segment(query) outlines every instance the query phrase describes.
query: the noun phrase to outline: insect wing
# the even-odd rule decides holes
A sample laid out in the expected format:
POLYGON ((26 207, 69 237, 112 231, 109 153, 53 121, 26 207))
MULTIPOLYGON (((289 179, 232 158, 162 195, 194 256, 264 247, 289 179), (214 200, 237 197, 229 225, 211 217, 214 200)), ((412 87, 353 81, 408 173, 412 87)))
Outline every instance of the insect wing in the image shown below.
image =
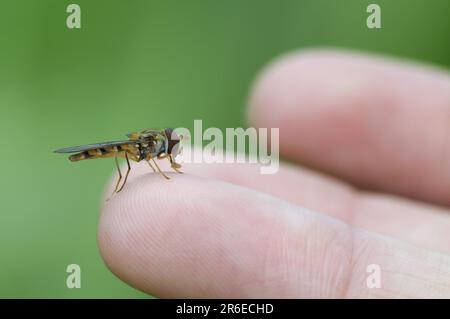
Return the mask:
POLYGON ((149 139, 149 138, 153 139, 157 139, 158 136, 161 136, 162 130, 160 129, 148 129, 138 132, 133 132, 125 135, 131 140, 137 140, 142 137, 143 138, 149 139))
POLYGON ((56 153, 76 153, 99 148, 103 148, 107 147, 116 146, 127 144, 134 144, 136 143, 131 141, 128 140, 124 141, 113 141, 100 143, 83 145, 79 146, 64 148, 53 151, 56 153))

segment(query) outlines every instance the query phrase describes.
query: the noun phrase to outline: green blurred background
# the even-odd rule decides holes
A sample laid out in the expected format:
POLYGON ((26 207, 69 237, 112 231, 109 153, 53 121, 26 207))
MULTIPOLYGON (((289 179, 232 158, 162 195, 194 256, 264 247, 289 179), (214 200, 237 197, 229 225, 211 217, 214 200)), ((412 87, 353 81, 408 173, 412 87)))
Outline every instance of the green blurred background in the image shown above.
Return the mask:
POLYGON ((107 270, 100 257, 96 242, 99 200, 104 184, 115 168, 112 159, 71 163, 65 157, 52 153, 53 149, 85 143, 124 138, 124 133, 147 127, 181 126, 192 128, 194 119, 203 119, 204 126, 235 127, 245 125, 243 112, 248 90, 258 70, 275 57, 289 51, 312 46, 333 46, 366 50, 420 60, 448 67, 450 63, 449 18, 450 0, 370 0, 321 0, 271 1, 253 0, 191 1, 45 0, 2 0, 0 7, 0 138, 2 147, 0 190, 0 297, 147 297, 143 294, 124 284, 107 270), (366 26, 366 6, 371 3, 380 4, 382 11, 382 30, 369 30, 366 26), (66 266, 72 263, 80 264, 82 271, 82 289, 66 288, 66 266), (71 3, 80 4, 82 28, 71 30, 66 27, 66 6, 71 3))

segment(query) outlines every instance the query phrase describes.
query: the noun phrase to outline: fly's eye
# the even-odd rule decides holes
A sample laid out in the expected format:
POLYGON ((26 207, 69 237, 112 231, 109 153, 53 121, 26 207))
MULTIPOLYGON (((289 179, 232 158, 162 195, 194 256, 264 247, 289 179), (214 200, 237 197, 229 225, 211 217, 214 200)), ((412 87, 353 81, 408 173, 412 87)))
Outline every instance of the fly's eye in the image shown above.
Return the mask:
POLYGON ((174 132, 173 131, 170 137, 171 140, 175 141, 179 141, 180 139, 180 137, 174 132))
POLYGON ((174 145, 173 145, 170 151, 171 155, 175 158, 176 156, 181 154, 182 152, 182 147, 181 143, 178 142, 174 145))

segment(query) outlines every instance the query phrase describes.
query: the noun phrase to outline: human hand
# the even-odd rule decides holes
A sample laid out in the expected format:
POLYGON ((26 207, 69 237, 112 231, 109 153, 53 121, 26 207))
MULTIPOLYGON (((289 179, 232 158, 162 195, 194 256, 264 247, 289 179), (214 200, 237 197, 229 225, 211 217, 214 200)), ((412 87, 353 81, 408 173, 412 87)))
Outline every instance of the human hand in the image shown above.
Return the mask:
POLYGON ((306 165, 314 170, 293 164, 282 164, 277 175, 260 175, 258 166, 243 164, 187 164, 182 167, 186 174, 174 174, 170 182, 152 174, 146 164, 135 164, 125 189, 103 204, 98 239, 103 258, 113 273, 132 286, 158 297, 254 297, 293 298, 450 297, 450 77, 444 72, 355 54, 327 51, 310 51, 283 58, 265 70, 255 85, 250 101, 249 122, 256 127, 280 127, 280 153, 292 161, 306 165), (381 270, 381 288, 368 288, 366 284, 369 264, 378 264, 381 270))

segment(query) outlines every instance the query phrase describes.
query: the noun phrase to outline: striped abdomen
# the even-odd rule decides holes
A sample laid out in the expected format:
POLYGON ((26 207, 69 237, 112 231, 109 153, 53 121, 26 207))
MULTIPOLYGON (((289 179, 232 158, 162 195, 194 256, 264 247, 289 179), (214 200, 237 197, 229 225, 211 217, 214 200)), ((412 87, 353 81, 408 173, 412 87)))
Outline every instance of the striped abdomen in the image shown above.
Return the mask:
POLYGON ((136 154, 138 159, 139 152, 137 148, 130 144, 124 144, 122 145, 106 146, 87 150, 73 155, 69 156, 69 160, 75 162, 73 161, 78 161, 88 159, 104 158, 113 157, 124 157, 124 152, 128 152, 130 159, 136 160, 136 154))

